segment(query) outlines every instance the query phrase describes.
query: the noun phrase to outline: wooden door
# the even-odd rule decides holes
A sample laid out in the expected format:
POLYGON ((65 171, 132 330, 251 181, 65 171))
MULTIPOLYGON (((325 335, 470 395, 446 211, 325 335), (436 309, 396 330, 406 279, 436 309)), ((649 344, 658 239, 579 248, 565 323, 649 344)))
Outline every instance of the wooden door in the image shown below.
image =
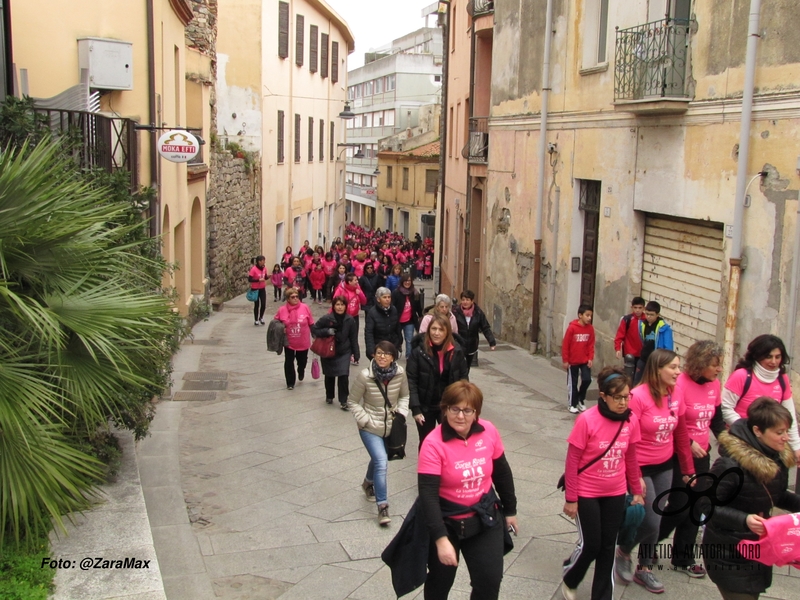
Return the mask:
POLYGON ((600 181, 582 180, 580 186, 580 208, 584 210, 585 215, 584 220, 583 246, 581 272, 581 303, 593 306, 595 293, 596 271, 598 244, 600 199, 600 181))

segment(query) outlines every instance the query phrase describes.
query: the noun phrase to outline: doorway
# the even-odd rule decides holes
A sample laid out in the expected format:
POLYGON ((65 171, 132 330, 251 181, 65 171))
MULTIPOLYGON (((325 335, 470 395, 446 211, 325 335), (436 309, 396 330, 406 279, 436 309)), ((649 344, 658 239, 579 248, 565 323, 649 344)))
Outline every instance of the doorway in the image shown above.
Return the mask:
POLYGON ((579 208, 584 211, 583 245, 581 271, 581 304, 594 305, 598 241, 601 186, 601 181, 585 180, 580 180, 580 201, 579 208))

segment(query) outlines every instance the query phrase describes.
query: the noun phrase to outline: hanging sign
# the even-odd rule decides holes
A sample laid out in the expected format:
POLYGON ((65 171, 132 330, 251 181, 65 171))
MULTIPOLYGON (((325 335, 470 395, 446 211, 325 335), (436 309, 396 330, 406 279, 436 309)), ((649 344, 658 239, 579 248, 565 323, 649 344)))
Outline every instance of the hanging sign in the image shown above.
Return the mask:
POLYGON ((172 162, 180 163, 187 162, 196 156, 200 148, 199 142, 193 134, 184 130, 171 130, 164 133, 158 140, 157 147, 159 154, 164 158, 172 162))

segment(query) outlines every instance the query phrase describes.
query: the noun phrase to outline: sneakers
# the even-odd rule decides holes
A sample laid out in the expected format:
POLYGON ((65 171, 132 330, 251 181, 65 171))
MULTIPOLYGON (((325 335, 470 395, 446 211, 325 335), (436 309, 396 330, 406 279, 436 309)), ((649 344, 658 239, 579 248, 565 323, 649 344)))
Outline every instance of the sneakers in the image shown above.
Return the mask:
POLYGON ((365 479, 362 483, 362 488, 368 500, 375 500, 374 484, 370 482, 365 479))
POLYGON ((583 412, 586 410, 586 407, 584 402, 579 402, 577 407, 578 411, 582 413, 583 412))
POLYGON ((577 600, 577 590, 568 587, 566 583, 562 581, 561 591, 564 600, 577 600))
POLYGON ((257 321, 254 321, 254 326, 258 326, 260 325, 259 321, 255 320, 257 321))
POLYGON ((294 388, 294 386, 290 386, 292 385, 288 386, 287 385, 287 390, 293 390, 294 388))
POLYGON ((676 569, 681 570, 687 574, 691 578, 697 578, 697 579, 705 577, 706 571, 703 565, 698 564, 688 565, 690 566, 676 567, 676 569))
POLYGON ((621 549, 617 548, 615 556, 614 567, 617 577, 626 584, 627 584, 633 581, 633 570, 631 558, 630 554, 625 554, 621 549))
POLYGON ((578 414, 579 412, 579 411, 578 407, 574 406, 569 406, 568 411, 573 414, 578 414))
POLYGON ((333 398, 326 398, 325 401, 329 405, 333 403, 333 398))
POLYGON ((304 371, 299 371, 298 374, 298 379, 301 383, 304 379, 304 371))
POLYGON ((345 403, 340 403, 340 406, 341 410, 345 411, 349 411, 348 405, 345 403))
POLYGON ((649 592, 659 594, 664 592, 664 586, 655 576, 650 569, 644 568, 638 568, 634 574, 633 581, 642 586, 649 592))
POLYGON ((265 326, 265 322, 264 319, 260 319, 259 322, 259 324, 263 326, 264 324, 265 326))
POLYGON ((378 521, 379 525, 383 526, 387 526, 391 523, 391 519, 389 515, 388 505, 380 505, 378 508, 378 521))

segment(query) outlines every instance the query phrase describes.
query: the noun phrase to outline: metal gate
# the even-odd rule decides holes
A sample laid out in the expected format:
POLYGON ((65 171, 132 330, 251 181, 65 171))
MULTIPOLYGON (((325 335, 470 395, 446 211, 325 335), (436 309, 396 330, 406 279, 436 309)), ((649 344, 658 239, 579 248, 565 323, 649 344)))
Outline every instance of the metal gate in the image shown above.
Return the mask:
POLYGON ((676 353, 683 355, 688 347, 696 341, 706 339, 717 340, 717 326, 720 306, 723 265, 723 236, 722 225, 700 221, 676 220, 647 215, 646 219, 642 282, 642 296, 648 301, 653 299, 662 305, 661 315, 673 328, 676 353))

